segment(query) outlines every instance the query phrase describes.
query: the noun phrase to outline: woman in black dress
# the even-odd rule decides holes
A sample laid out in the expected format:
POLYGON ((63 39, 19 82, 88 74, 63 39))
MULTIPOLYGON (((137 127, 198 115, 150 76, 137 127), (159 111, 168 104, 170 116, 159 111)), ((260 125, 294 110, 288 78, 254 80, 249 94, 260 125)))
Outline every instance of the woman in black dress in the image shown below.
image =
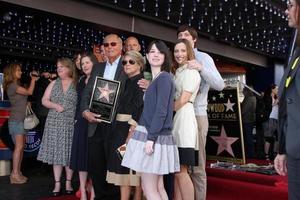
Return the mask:
POLYGON ((87 162, 88 164, 88 159, 87 134, 86 136, 87 131, 88 123, 86 119, 84 119, 79 111, 80 110, 80 106, 82 93, 90 77, 93 67, 97 62, 96 57, 92 54, 88 53, 86 54, 82 54, 80 61, 81 67, 84 75, 81 76, 77 84, 77 94, 78 98, 76 107, 75 124, 72 147, 71 155, 70 168, 75 171, 79 172, 81 200, 87 200, 86 189, 86 185, 88 173, 88 169, 87 162))
POLYGON ((118 153, 117 149, 121 146, 127 143, 132 134, 132 130, 137 126, 137 123, 141 115, 143 108, 143 97, 144 93, 137 83, 143 76, 141 73, 145 61, 143 57, 139 52, 135 51, 129 51, 125 53, 123 58, 122 63, 124 67, 124 72, 127 74, 128 78, 125 84, 125 88, 124 92, 120 95, 120 99, 117 111, 116 119, 114 124, 112 124, 112 138, 110 154, 108 163, 107 182, 120 186, 121 196, 121 200, 129 200, 130 194, 131 186, 136 186, 135 194, 134 199, 138 200, 142 198, 142 191, 140 185, 140 177, 136 173, 125 167, 121 166, 121 162, 122 156, 118 153))

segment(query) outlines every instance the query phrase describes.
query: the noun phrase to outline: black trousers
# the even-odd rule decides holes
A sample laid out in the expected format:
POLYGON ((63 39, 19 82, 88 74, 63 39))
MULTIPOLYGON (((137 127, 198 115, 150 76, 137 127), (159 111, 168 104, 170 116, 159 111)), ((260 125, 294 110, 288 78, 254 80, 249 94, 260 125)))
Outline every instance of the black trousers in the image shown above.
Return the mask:
POLYGON ((291 200, 299 200, 300 198, 300 159, 296 159, 291 157, 292 156, 288 156, 287 158, 288 176, 288 199, 291 200))
POLYGON ((106 124, 99 124, 96 130, 94 135, 88 139, 89 169, 89 173, 91 177, 93 184, 95 192, 95 196, 96 196, 95 200, 120 200, 120 188, 112 184, 107 183, 106 179, 107 169, 107 163, 109 152, 110 137, 109 131, 110 133, 110 125, 106 124))

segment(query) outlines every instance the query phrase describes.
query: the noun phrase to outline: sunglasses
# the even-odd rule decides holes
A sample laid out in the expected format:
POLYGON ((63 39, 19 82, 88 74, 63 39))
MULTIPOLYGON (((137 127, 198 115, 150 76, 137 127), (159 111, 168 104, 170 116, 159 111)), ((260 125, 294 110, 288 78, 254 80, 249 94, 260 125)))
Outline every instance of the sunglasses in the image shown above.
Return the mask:
POLYGON ((128 62, 130 65, 134 65, 136 62, 135 61, 130 59, 131 60, 126 61, 128 60, 122 60, 122 65, 125 66, 128 62))
POLYGON ((113 47, 117 45, 117 43, 116 42, 113 42, 109 43, 103 43, 104 48, 105 47, 109 47, 109 45, 113 47))

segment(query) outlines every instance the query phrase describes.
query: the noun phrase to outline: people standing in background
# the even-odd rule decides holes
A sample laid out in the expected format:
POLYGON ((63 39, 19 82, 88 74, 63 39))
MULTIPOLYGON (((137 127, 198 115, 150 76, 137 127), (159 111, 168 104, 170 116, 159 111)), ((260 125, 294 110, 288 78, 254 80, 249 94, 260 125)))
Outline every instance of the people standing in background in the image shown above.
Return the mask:
POLYGON ((42 136, 44 129, 45 124, 49 109, 42 105, 42 98, 46 89, 50 83, 51 81, 51 74, 48 72, 43 72, 40 74, 40 78, 37 80, 35 90, 34 88, 33 95, 32 94, 34 103, 32 108, 39 120, 40 121, 37 127, 38 132, 42 139, 42 136))
POLYGON ((256 158, 261 159, 265 159, 264 146, 265 142, 264 133, 264 126, 267 121, 268 121, 270 113, 272 108, 271 103, 271 98, 270 94, 272 90, 268 87, 265 91, 262 91, 260 96, 256 96, 257 101, 256 106, 256 123, 255 121, 256 127, 255 125, 256 133, 255 137, 256 143, 255 141, 256 153, 256 158))
POLYGON ((243 101, 241 105, 241 111, 243 126, 243 130, 245 141, 246 153, 246 157, 249 158, 254 158, 254 143, 253 138, 254 140, 253 133, 253 129, 255 124, 256 118, 256 98, 253 93, 253 92, 248 89, 249 88, 244 87, 243 91, 244 97, 243 101))
POLYGON ((104 47, 103 43, 100 47, 101 60, 97 62, 107 62, 108 58, 105 52, 106 52, 104 48, 104 47))
POLYGON ((77 77, 81 77, 83 74, 80 61, 81 61, 81 54, 83 53, 79 52, 76 52, 74 55, 72 60, 75 65, 76 69, 76 75, 77 77))
POLYGON ((161 41, 153 41, 148 48, 146 57, 151 67, 153 80, 145 92, 144 106, 142 115, 132 137, 128 142, 125 154, 121 165, 141 173, 141 178, 143 191, 147 199, 152 200, 167 200, 168 197, 164 187, 163 179, 163 175, 180 171, 179 170, 179 162, 178 151, 172 133, 172 120, 174 105, 174 93, 175 89, 170 71, 171 69, 170 52, 166 45, 161 41))
POLYGON ((269 119, 265 122, 263 123, 264 131, 265 142, 264 147, 265 156, 266 160, 269 160, 270 159, 270 155, 273 159, 274 148, 276 140, 277 131, 278 121, 278 97, 277 99, 278 91, 278 87, 275 85, 271 85, 270 87, 271 93, 269 97, 271 101, 268 103, 270 103, 271 111, 269 115, 269 119), (272 150, 270 150, 270 147, 272 143, 272 150))
MULTIPOLYGON (((98 62, 95 56, 91 53, 87 53, 85 54, 81 54, 81 68, 84 75, 80 77, 76 87, 77 93, 77 101, 75 119, 75 125, 72 146, 70 164, 70 168, 75 171, 79 171, 80 189, 80 200, 87 200, 87 196, 86 189, 87 185, 88 169, 88 137, 87 135, 88 121, 82 117, 80 110, 81 97, 84 89, 86 86, 90 78, 91 74, 93 68, 98 62)), ((91 187, 91 199, 93 199, 94 195, 93 189, 91 187)))
POLYGON ((206 200, 207 182, 207 178, 205 169, 206 167, 206 153, 205 149, 206 143, 206 139, 208 130, 207 105, 207 98, 208 92, 210 88, 220 91, 224 89, 225 85, 223 80, 217 69, 213 60, 209 55, 203 52, 199 51, 196 47, 196 43, 198 39, 197 31, 193 28, 187 25, 183 25, 177 28, 177 39, 185 39, 189 41, 191 45, 194 50, 195 58, 194 60, 188 61, 188 68, 195 69, 199 71, 201 78, 201 82, 198 94, 194 103, 194 108, 198 126, 199 151, 198 164, 191 171, 191 175, 195 190, 195 199, 200 200, 206 200))
POLYGON ((36 71, 30 72, 31 80, 29 87, 25 88, 20 85, 20 81, 22 73, 20 64, 13 64, 8 65, 4 69, 4 90, 6 90, 11 105, 10 110, 10 116, 8 122, 9 134, 11 135, 15 145, 12 156, 12 171, 10 177, 10 184, 23 184, 27 182, 28 178, 23 175, 21 171, 21 166, 23 157, 23 153, 25 142, 25 136, 27 132, 24 128, 24 121, 26 113, 27 100, 28 96, 32 94, 35 87, 36 80, 38 79, 36 71))
POLYGON ((110 150, 110 154, 108 158, 108 163, 107 182, 120 186, 121 200, 129 200, 132 186, 134 186, 135 190, 134 195, 134 200, 142 200, 142 191, 140 181, 140 176, 135 172, 131 170, 126 167, 121 166, 122 158, 121 152, 117 153, 117 149, 124 147, 128 142, 128 140, 132 137, 133 131, 138 124, 136 123, 139 121, 143 108, 143 97, 144 93, 141 88, 138 87, 137 81, 143 77, 142 72, 144 65, 144 58, 139 52, 135 51, 127 51, 124 55, 122 60, 122 64, 124 68, 124 71, 128 78, 125 84, 125 88, 123 94, 120 95, 119 104, 117 111, 116 120, 112 127, 111 135, 112 139, 110 150))
MULTIPOLYGON (((279 148, 279 152, 274 161, 274 165, 277 172, 281 175, 288 175, 288 192, 289 200, 299 200, 300 198, 300 158, 300 137, 299 133, 300 127, 300 116, 299 118, 300 108, 299 104, 300 100, 300 73, 299 68, 300 62, 299 34, 297 45, 290 62, 286 68, 278 90, 279 101, 278 108, 278 118, 279 148)), ((289 0, 285 14, 286 12, 289 27, 297 29, 299 33, 300 29, 300 0, 289 0)))
MULTIPOLYGON (((132 50, 136 51, 141 52, 141 46, 137 38, 132 36, 129 36, 124 42, 124 52, 126 52, 132 50)), ((147 84, 152 78, 151 73, 151 68, 147 62, 146 61, 146 57, 144 57, 145 63, 145 65, 143 71, 144 78, 140 79, 143 80, 147 79, 146 80, 147 84)), ((142 84, 144 82, 142 81, 141 81, 142 84)), ((140 81, 138 82, 140 85, 140 81)), ((141 88, 143 88, 142 86, 141 88)))
POLYGON ((53 170, 55 183, 55 186, 52 192, 52 196, 59 196, 61 193, 61 175, 64 167, 66 171, 66 175, 65 190, 66 194, 73 194, 72 182, 71 184, 73 172, 69 167, 70 165, 70 158, 73 134, 74 132, 74 120, 77 100, 76 85, 76 70, 72 61, 67 58, 62 58, 57 60, 57 70, 58 78, 50 83, 46 90, 42 99, 42 104, 50 110, 47 117, 42 141, 37 159, 43 162, 53 166, 53 170))
POLYGON ((194 200, 194 186, 188 172, 188 168, 197 164, 197 157, 199 148, 198 145, 198 130, 197 123, 194 111, 194 101, 197 95, 201 79, 197 70, 193 69, 187 69, 188 61, 196 59, 193 50, 189 41, 185 39, 180 39, 175 45, 173 54, 175 62, 175 66, 176 72, 174 77, 175 87, 175 98, 174 109, 176 112, 173 122, 173 128, 172 133, 175 138, 179 153, 180 168, 180 172, 175 173, 175 200, 183 199, 188 200, 194 200))
POLYGON ((127 38, 124 42, 124 46, 125 52, 130 51, 136 51, 140 52, 141 51, 141 47, 137 38, 135 37, 131 36, 127 38))
POLYGON ((127 78, 123 70, 121 55, 123 50, 121 38, 115 34, 110 34, 105 37, 103 42, 105 53, 108 59, 106 63, 101 63, 93 68, 91 76, 83 92, 81 103, 81 110, 83 117, 89 121, 88 126, 88 141, 89 163, 88 162, 89 171, 88 172, 91 176, 95 192, 95 200, 105 199, 120 200, 119 188, 111 184, 107 183, 106 179, 107 171, 107 162, 109 154, 109 144, 111 141, 111 125, 101 121, 98 114, 94 113, 89 110, 90 101, 93 90, 95 80, 97 75, 106 79, 120 81, 121 83, 120 93, 123 92, 125 82, 127 78))
POLYGON ((94 45, 93 49, 93 53, 96 57, 99 63, 106 62, 107 60, 107 56, 105 54, 104 46, 103 44, 101 45, 94 45))

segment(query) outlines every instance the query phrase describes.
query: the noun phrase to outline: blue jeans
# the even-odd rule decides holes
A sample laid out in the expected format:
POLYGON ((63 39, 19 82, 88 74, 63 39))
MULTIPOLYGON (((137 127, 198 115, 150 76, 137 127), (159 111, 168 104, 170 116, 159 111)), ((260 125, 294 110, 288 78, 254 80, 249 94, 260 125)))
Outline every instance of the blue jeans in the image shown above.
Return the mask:
POLYGON ((27 132, 24 128, 24 123, 22 122, 12 121, 8 121, 9 134, 10 134, 14 143, 15 143, 15 136, 18 135, 23 135, 27 134, 27 132))

